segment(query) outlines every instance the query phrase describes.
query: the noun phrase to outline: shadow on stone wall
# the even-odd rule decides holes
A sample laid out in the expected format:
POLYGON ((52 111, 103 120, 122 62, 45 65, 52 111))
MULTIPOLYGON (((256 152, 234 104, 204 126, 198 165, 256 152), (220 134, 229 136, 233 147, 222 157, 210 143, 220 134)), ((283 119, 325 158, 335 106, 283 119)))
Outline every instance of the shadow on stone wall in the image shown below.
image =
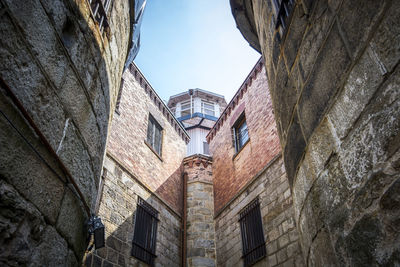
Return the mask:
MULTIPOLYGON (((159 197, 152 193, 143 186, 130 174, 114 161, 111 162, 114 165, 106 164, 107 172, 99 213, 103 220, 106 227, 106 246, 93 252, 87 257, 86 266, 147 266, 132 256, 131 257, 132 243, 137 204, 139 195, 143 199, 159 212, 159 219, 157 229, 155 266, 179 266, 181 261, 181 221, 180 214, 168 207, 161 201, 159 197)), ((167 189, 173 192, 180 188, 174 188, 181 176, 181 168, 178 168, 160 187, 160 191, 156 190, 156 194, 167 189)), ((164 202, 168 205, 172 205, 168 202, 164 202)), ((178 190, 179 194, 183 190, 178 190)))
MULTIPOLYGON (((74 1, 65 0, 50 1, 16 1, 0 0, 0 63, 0 76, 16 96, 71 174, 85 197, 85 201, 91 206, 95 198, 105 147, 110 109, 110 74, 107 70, 107 53, 98 44, 107 45, 107 38, 101 39, 95 25, 90 17, 90 11, 85 3, 77 7, 74 1)), ((30 264, 41 266, 57 266, 66 265, 77 266, 86 247, 86 233, 84 226, 87 216, 71 185, 67 183, 66 176, 53 156, 34 132, 2 86, 0 90, 0 200, 0 265, 19 266, 30 264)))

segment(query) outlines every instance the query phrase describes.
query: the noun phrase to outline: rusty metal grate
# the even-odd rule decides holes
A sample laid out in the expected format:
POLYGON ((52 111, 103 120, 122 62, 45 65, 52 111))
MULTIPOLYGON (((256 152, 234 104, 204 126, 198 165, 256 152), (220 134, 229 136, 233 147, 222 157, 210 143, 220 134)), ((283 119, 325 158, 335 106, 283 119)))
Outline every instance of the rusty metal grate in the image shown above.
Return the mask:
POLYGON ((98 23, 99 28, 102 33, 104 29, 105 28, 109 26, 109 25, 107 17, 107 12, 111 4, 112 0, 89 0, 89 3, 91 8, 92 14, 94 18, 98 23))
POLYGON ((239 220, 240 224, 242 240, 242 249, 244 262, 244 266, 250 266, 257 262, 266 256, 266 249, 263 231, 262 222, 259 201, 257 197, 256 199, 246 206, 240 214, 239 220))
POLYGON ((138 201, 135 219, 135 224, 134 235, 132 243, 132 250, 131 255, 144 262, 152 266, 154 265, 154 260, 156 256, 155 252, 156 244, 157 229, 158 217, 158 211, 149 205, 146 201, 139 197, 138 196, 138 201))

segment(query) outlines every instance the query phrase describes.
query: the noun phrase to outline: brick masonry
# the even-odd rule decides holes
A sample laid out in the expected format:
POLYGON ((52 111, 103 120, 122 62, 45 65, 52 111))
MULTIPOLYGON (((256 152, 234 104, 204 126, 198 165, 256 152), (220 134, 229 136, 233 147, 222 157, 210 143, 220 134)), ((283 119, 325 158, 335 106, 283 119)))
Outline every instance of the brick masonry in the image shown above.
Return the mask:
MULTIPOLYGON (((95 21, 91 17, 89 3, 85 1, 58 0, 52 1, 18 1, 0 0, 0 76, 16 96, 52 148, 72 175, 90 208, 94 207, 105 149, 109 122, 111 115, 110 108, 114 107, 129 43, 130 21, 129 0, 114 2, 109 11, 109 30, 102 36, 95 21)), ((65 184, 65 176, 57 162, 12 102, 2 85, 0 89, 0 109, 5 116, 0 115, 0 197, 1 201, 0 230, 0 265, 22 266, 26 265, 49 266, 78 265, 87 244, 85 226, 87 216, 75 191, 65 184)))
POLYGON ((364 266, 373 263, 377 265, 398 265, 400 261, 400 233, 397 220, 400 215, 400 205, 397 197, 400 193, 399 156, 400 110, 399 91, 400 31, 399 17, 400 1, 312 1, 296 1, 282 36, 275 30, 274 12, 271 1, 254 1, 251 16, 265 62, 288 177, 294 193, 295 212, 308 265, 315 266, 339 265, 364 266))
POLYGON ((168 206, 162 199, 147 188, 132 174, 123 166, 110 156, 107 156, 104 163, 105 172, 103 192, 99 209, 99 215, 102 219, 106 230, 106 247, 97 250, 88 256, 86 266, 91 266, 95 267, 100 266, 148 266, 131 255, 132 243, 134 232, 135 213, 139 196, 146 201, 159 212, 159 220, 157 228, 156 255, 155 266, 180 266, 181 260, 181 217, 168 206))
POLYGON ((299 236, 294 217, 293 202, 289 185, 281 156, 276 156, 266 168, 253 178, 229 203, 215 219, 216 235, 217 266, 243 266, 242 251, 242 243, 239 219, 239 213, 244 207, 258 196, 259 198, 267 256, 253 266, 305 266, 299 240, 299 236))
POLYGON ((211 267, 215 266, 216 253, 215 246, 215 226, 213 217, 214 211, 213 185, 212 182, 212 158, 201 155, 194 155, 184 159, 184 170, 187 175, 187 262, 187 266, 207 267, 211 267))
POLYGON ((181 167, 182 161, 186 154, 186 136, 184 136, 184 131, 177 123, 175 119, 169 114, 167 109, 151 87, 133 63, 128 70, 124 73, 119 110, 119 115, 115 114, 112 124, 107 149, 108 152, 124 164, 137 178, 154 192, 158 194, 174 208, 174 210, 180 214, 182 209, 182 190, 181 167), (162 143, 161 156, 159 156, 144 142, 147 138, 147 130, 149 114, 153 116, 163 129, 162 134, 162 143))
POLYGON ((210 151, 213 157, 213 174, 215 206, 215 213, 219 212, 224 205, 255 175, 273 158, 280 152, 280 146, 273 113, 272 108, 272 102, 268 92, 268 88, 265 70, 261 61, 259 61, 251 72, 246 80, 213 128, 208 136, 210 147, 210 151), (250 140, 236 156, 232 138, 232 126, 242 111, 244 109, 250 140))

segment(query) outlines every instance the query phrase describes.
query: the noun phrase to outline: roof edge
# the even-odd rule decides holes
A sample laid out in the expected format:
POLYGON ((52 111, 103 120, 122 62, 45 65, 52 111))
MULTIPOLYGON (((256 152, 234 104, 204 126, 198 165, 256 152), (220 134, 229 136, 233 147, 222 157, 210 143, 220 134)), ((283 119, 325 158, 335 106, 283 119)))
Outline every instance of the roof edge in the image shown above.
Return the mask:
POLYGON ((241 0, 230 0, 231 10, 233 16, 235 20, 237 27, 243 36, 253 49, 254 49, 261 54, 261 50, 258 37, 257 31, 255 27, 254 15, 251 1, 241 0))
POLYGON ((137 65, 132 61, 129 68, 130 73, 132 74, 146 92, 151 99, 152 93, 156 99, 152 99, 153 101, 159 109, 162 114, 166 117, 168 121, 178 133, 185 142, 188 143, 190 139, 189 135, 181 123, 177 119, 165 103, 159 96, 155 90, 148 81, 143 74, 137 65), (171 120, 169 119, 169 115, 173 119, 171 120), (182 134, 178 131, 181 130, 182 134))

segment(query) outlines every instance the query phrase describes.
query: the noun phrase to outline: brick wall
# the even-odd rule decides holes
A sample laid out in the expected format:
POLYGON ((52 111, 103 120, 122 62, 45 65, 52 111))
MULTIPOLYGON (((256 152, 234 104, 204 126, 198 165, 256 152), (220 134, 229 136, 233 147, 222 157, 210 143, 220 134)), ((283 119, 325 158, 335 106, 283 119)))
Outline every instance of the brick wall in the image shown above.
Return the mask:
POLYGON ((304 266, 304 263, 294 216, 293 203, 288 181, 284 169, 282 157, 278 156, 259 174, 253 178, 229 204, 215 219, 216 235, 217 266, 243 266, 242 251, 242 242, 240 229, 239 216, 240 211, 255 198, 259 197, 263 228, 267 254, 265 258, 253 266, 304 266))
POLYGON ((99 214, 105 226, 106 234, 106 246, 93 252, 87 257, 86 266, 148 266, 131 255, 132 241, 134 233, 135 213, 139 196, 147 202, 159 212, 159 219, 157 228, 156 253, 155 266, 180 266, 181 260, 181 217, 176 213, 163 201, 142 184, 127 169, 110 156, 107 156, 104 163, 105 172, 103 193, 99 209, 99 214))
POLYGON ((261 62, 258 62, 245 82, 239 90, 237 95, 220 118, 208 136, 210 147, 210 151, 213 156, 213 174, 215 206, 215 212, 217 212, 258 172, 273 158, 280 152, 280 146, 272 110, 272 103, 269 95, 266 74, 261 62), (236 119, 244 109, 250 140, 236 156, 235 149, 233 145, 231 128, 236 119))
POLYGON ((115 114, 112 124, 107 150, 112 155, 124 164, 138 179, 152 190, 157 193, 175 209, 180 214, 182 207, 182 195, 181 164, 183 159, 186 154, 186 146, 184 133, 175 120, 171 117, 166 108, 142 75, 138 70, 135 65, 131 65, 130 69, 124 73, 123 78, 124 79, 119 109, 119 115, 115 114), (163 128, 162 147, 162 151, 160 157, 153 152, 145 142, 147 138, 147 129, 149 112, 163 128))

